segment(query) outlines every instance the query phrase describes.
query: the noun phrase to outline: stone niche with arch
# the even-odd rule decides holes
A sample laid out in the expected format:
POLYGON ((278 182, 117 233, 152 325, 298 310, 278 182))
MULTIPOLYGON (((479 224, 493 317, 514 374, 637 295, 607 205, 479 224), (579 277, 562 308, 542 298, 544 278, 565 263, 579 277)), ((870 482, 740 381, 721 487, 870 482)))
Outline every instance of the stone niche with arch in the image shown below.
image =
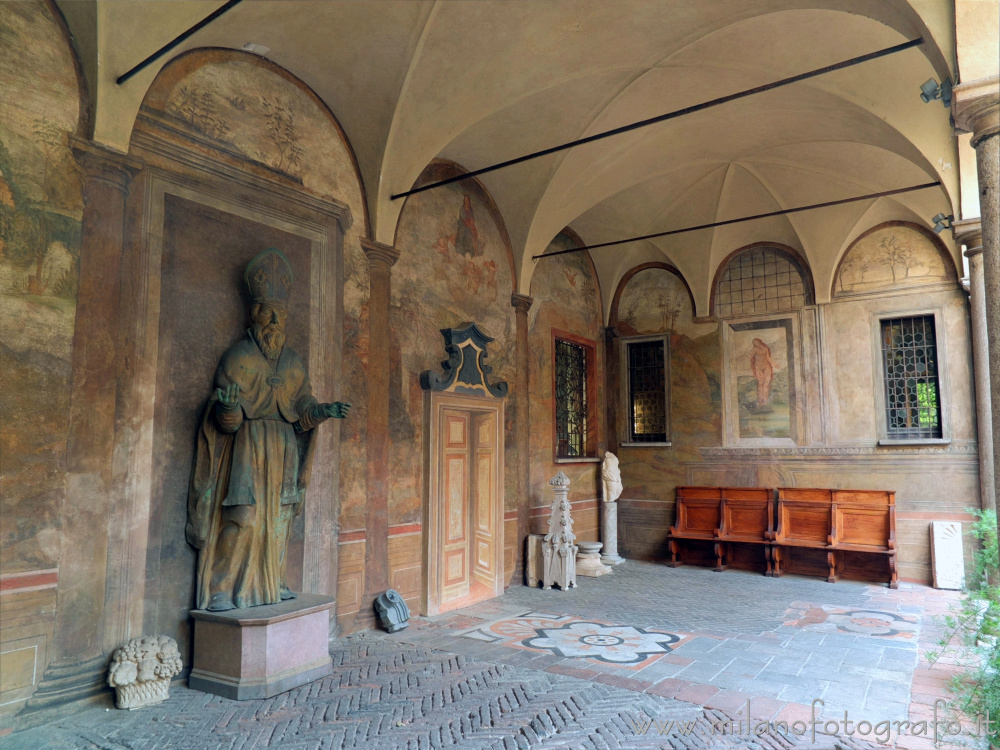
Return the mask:
MULTIPOLYGON (((346 249, 364 229, 364 198, 351 150, 331 113, 303 83, 264 58, 230 50, 191 50, 166 65, 149 88, 133 130, 129 153, 134 174, 128 187, 119 315, 124 333, 122 359, 133 364, 121 371, 117 384, 121 416, 115 430, 115 488, 126 500, 120 522, 133 533, 117 554, 126 573, 108 585, 110 607, 123 609, 130 602, 125 620, 132 631, 167 633, 187 654, 196 552, 184 542, 187 497, 197 430, 221 353, 246 333, 248 298, 241 276, 247 262, 265 248, 278 247, 290 260, 296 275, 290 301, 287 343, 307 361, 314 394, 322 401, 357 401, 343 384, 350 379, 344 361, 346 249)), ((341 420, 334 420, 318 429, 316 450, 326 458, 314 463, 302 514, 296 520, 288 550, 288 583, 292 589, 334 595, 338 578, 337 530, 341 493, 341 420)))

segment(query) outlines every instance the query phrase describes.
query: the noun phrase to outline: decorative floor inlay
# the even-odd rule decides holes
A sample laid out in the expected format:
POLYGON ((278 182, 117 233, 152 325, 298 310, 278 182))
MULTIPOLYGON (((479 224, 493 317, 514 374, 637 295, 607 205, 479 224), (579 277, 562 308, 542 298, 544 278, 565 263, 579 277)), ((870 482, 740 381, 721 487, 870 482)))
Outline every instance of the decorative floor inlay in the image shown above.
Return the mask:
POLYGON ((563 658, 577 658, 596 663, 610 664, 635 670, 643 668, 691 638, 691 634, 680 634, 585 619, 574 616, 529 612, 517 617, 499 620, 459 634, 462 637, 542 653, 548 652, 563 658))
POLYGON ((840 633, 867 636, 884 639, 905 640, 916 640, 919 630, 919 616, 868 609, 853 609, 822 605, 794 602, 786 614, 785 625, 815 632, 840 633))

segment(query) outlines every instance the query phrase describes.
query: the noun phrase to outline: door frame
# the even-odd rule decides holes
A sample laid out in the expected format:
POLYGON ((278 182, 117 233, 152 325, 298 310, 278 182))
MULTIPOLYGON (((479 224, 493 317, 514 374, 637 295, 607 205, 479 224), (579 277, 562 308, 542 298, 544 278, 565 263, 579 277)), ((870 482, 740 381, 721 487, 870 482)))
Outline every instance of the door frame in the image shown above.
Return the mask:
POLYGON ((423 564, 425 577, 421 600, 421 614, 426 616, 440 614, 443 580, 442 560, 439 554, 432 554, 432 550, 439 550, 445 534, 442 501, 439 491, 442 485, 442 466, 439 460, 440 433, 444 409, 452 409, 494 415, 496 427, 495 445, 496 449, 495 486, 497 490, 497 499, 493 520, 496 537, 493 563, 495 574, 493 589, 495 597, 504 592, 504 511, 505 499, 504 476, 504 399, 490 396, 479 396, 437 391, 425 391, 424 423, 427 427, 424 443, 423 564))

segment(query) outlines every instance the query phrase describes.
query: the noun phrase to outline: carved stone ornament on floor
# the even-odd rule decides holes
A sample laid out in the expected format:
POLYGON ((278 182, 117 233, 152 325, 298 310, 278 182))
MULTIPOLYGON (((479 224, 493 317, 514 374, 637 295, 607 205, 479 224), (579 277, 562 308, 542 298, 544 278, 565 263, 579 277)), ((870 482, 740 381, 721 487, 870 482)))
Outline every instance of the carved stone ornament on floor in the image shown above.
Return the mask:
POLYGON ((577 545, 579 549, 577 560, 576 572, 579 575, 590 577, 598 577, 613 572, 611 568, 602 563, 600 551, 603 545, 599 542, 579 542, 577 545))
POLYGON ((543 540, 543 555, 544 563, 543 590, 549 590, 555 582, 563 591, 576 584, 576 557, 578 549, 574 543, 575 537, 572 531, 572 522, 568 497, 570 479, 561 471, 548 482, 554 491, 554 499, 552 503, 548 531, 543 540))
POLYGON ((119 709, 135 709, 160 703, 168 697, 171 679, 182 671, 182 663, 176 640, 164 635, 133 638, 114 651, 108 674, 108 684, 116 690, 116 704, 119 709))
POLYGON ((408 627, 410 614, 408 607, 399 593, 393 589, 389 589, 378 596, 375 600, 374 605, 382 626, 388 633, 395 633, 408 627))

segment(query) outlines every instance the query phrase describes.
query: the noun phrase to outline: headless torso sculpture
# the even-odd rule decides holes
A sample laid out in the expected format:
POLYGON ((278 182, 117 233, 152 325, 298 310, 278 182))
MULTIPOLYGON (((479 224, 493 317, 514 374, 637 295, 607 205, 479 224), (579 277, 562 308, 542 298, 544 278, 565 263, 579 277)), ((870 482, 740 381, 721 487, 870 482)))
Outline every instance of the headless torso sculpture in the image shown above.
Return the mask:
POLYGON ((287 305, 293 278, 290 262, 279 250, 269 249, 252 260, 243 275, 252 299, 248 336, 230 347, 221 359, 199 434, 189 501, 187 541, 198 550, 196 608, 218 611, 275 603, 296 597, 285 583, 286 555, 293 518, 301 511, 310 465, 312 441, 301 452, 296 433, 307 433, 329 418, 344 418, 350 407, 341 402, 321 404, 313 397, 305 364, 284 342, 287 305))

